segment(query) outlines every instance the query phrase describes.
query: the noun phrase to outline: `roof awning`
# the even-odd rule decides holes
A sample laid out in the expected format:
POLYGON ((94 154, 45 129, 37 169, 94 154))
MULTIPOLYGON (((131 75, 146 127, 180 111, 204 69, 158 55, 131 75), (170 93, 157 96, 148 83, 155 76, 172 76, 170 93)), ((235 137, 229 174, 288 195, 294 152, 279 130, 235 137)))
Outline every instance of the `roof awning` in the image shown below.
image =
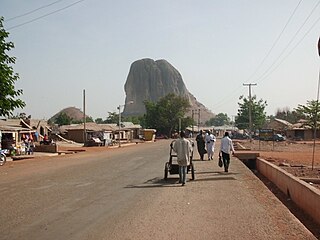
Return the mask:
POLYGON ((34 132, 34 130, 29 130, 31 129, 26 128, 11 126, 0 126, 0 131, 4 133, 14 133, 12 132, 27 133, 34 132))

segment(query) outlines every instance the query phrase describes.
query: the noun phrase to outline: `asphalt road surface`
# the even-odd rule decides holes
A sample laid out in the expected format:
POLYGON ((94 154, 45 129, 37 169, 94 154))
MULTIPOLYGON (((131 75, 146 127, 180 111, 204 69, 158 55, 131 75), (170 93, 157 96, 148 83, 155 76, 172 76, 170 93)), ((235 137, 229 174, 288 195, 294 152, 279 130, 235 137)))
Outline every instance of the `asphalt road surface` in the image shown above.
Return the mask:
POLYGON ((183 187, 178 183, 178 175, 170 175, 167 181, 163 181, 164 166, 169 156, 169 140, 162 140, 152 143, 146 143, 94 152, 88 152, 56 157, 48 157, 10 162, 0 168, 0 239, 28 239, 32 240, 69 239, 73 240, 92 239, 315 239, 311 233, 296 219, 240 161, 233 159, 229 173, 225 173, 217 166, 216 161, 197 161, 197 153, 195 156, 196 180, 187 182, 183 187))

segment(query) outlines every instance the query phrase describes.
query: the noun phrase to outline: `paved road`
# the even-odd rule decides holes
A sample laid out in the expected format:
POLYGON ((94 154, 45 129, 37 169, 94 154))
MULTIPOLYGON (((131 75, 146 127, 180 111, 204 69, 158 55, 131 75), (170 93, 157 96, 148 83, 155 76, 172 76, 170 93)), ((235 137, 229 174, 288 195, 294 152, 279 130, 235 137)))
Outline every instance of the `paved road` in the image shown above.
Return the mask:
POLYGON ((312 235, 269 191, 240 161, 233 159, 229 173, 223 173, 214 161, 195 161, 196 181, 190 181, 183 187, 177 184, 177 175, 171 175, 168 181, 163 180, 164 163, 168 160, 169 141, 164 140, 153 143, 146 143, 94 153, 81 153, 60 157, 48 157, 39 159, 11 162, 0 168, 0 239, 48 239, 70 239, 74 240, 91 239, 315 239, 312 235))

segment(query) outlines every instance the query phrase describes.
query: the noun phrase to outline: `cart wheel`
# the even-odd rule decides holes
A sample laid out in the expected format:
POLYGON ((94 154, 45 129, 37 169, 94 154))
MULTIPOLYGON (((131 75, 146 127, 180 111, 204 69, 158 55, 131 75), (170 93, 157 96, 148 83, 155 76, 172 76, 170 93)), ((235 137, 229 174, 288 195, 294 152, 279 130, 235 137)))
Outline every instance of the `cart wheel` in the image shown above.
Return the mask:
POLYGON ((6 156, 1 154, 0 159, 0 166, 3 166, 6 162, 6 156))
POLYGON ((169 168, 169 164, 170 163, 166 162, 164 172, 164 179, 166 180, 168 177, 169 168))
POLYGON ((193 163, 191 163, 191 176, 192 178, 190 179, 195 180, 194 167, 193 163))

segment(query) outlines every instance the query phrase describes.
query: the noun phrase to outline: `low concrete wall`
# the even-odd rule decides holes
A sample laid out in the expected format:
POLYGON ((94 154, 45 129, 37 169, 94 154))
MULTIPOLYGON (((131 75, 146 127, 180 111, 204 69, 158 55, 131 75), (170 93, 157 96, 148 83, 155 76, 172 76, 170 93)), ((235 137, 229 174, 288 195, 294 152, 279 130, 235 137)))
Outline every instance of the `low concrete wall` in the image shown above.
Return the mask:
POLYGON ((34 151, 37 152, 42 152, 57 153, 58 151, 58 145, 54 144, 48 145, 41 144, 43 145, 36 145, 34 151))
POLYGON ((275 165, 270 163, 263 159, 257 158, 256 163, 257 170, 271 181, 295 203, 315 220, 320 225, 320 190, 319 190, 303 181, 275 165))

